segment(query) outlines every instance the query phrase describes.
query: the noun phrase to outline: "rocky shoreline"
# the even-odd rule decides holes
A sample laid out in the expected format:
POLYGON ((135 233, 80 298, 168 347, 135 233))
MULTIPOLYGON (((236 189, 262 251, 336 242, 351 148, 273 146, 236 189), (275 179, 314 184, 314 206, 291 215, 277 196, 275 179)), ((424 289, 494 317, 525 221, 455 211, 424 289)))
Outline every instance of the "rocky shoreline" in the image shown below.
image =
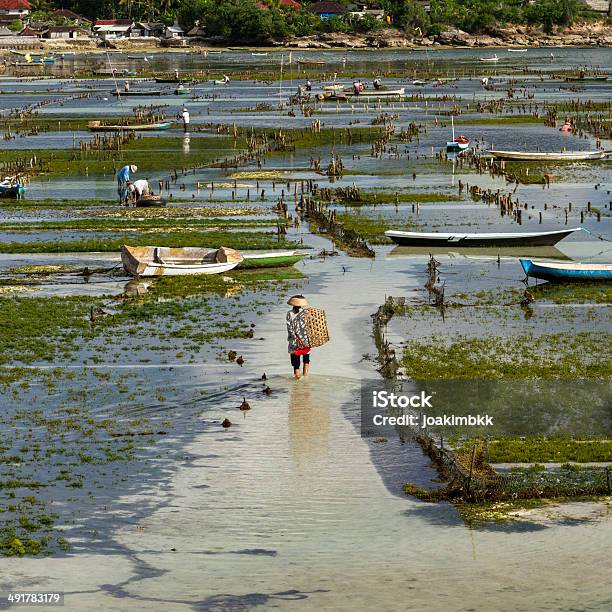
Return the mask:
POLYGON ((398 30, 387 30, 365 34, 325 34, 289 39, 278 46, 303 49, 322 49, 345 48, 361 49, 372 48, 401 48, 464 47, 468 48, 481 47, 493 48, 514 46, 525 47, 584 47, 588 46, 607 47, 612 46, 612 26, 602 22, 576 25, 556 34, 545 34, 542 29, 525 26, 516 26, 498 29, 493 35, 472 35, 456 28, 450 28, 437 36, 415 39, 398 30))
MULTIPOLYGON (((528 26, 516 26, 500 28, 492 34, 474 35, 452 27, 436 36, 417 38, 411 37, 398 30, 389 29, 363 34, 332 33, 292 38, 281 41, 271 41, 265 45, 243 45, 230 47, 230 49, 262 47, 311 50, 352 49, 366 50, 402 48, 418 49, 423 48, 456 48, 555 47, 612 47, 612 25, 602 21, 578 24, 553 34, 547 34, 542 29, 528 26)), ((201 52, 208 48, 228 48, 222 41, 202 38, 192 38, 170 46, 157 39, 133 39, 114 39, 113 46, 120 51, 151 51, 163 49, 169 52, 201 52)), ((65 40, 47 40, 35 39, 13 47, 45 50, 49 52, 73 51, 104 52, 108 50, 99 47, 99 41, 95 39, 65 40)), ((2 48, 0 52, 8 54, 8 48, 2 48)))

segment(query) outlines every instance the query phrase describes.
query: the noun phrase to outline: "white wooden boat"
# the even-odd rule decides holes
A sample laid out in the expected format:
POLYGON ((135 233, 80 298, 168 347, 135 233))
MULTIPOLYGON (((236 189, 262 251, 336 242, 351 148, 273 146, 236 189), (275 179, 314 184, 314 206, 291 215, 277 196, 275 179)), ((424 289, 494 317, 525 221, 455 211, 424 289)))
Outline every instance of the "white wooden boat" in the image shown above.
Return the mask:
POLYGON ((386 231, 385 235, 401 246, 442 246, 453 245, 463 247, 514 246, 550 246, 555 244, 572 233, 582 228, 571 228, 564 230, 537 232, 487 233, 467 233, 459 232, 449 233, 435 232, 431 233, 421 232, 413 232, 393 230, 386 231))
POLYGON ((134 131, 153 131, 170 129, 174 123, 170 121, 166 121, 146 124, 120 125, 104 125, 101 121, 97 120, 88 122, 88 130, 95 132, 111 132, 134 131))
POLYGON ((243 261, 242 255, 234 249, 223 247, 216 249, 209 249, 194 247, 175 248, 148 246, 139 246, 135 247, 124 245, 121 251, 121 257, 124 268, 130 275, 142 277, 206 274, 216 274, 226 272, 234 268, 243 261))
POLYGON ((483 57, 479 58, 480 63, 481 62, 492 62, 494 63, 499 61, 499 59, 497 55, 496 54, 492 57, 482 58, 483 57))
POLYGON ((601 150, 591 151, 574 151, 552 152, 526 152, 502 150, 491 150, 487 152, 497 159, 523 161, 581 161, 602 159, 609 155, 612 151, 601 150))
POLYGON ((520 53, 524 53, 528 51, 528 49, 526 48, 508 48, 507 51, 509 52, 520 53))
POLYGON ((376 98, 383 97, 394 97, 403 96, 405 92, 405 88, 402 87, 398 89, 392 90, 387 90, 383 89, 379 90, 366 90, 362 91, 358 94, 358 97, 372 97, 376 98))

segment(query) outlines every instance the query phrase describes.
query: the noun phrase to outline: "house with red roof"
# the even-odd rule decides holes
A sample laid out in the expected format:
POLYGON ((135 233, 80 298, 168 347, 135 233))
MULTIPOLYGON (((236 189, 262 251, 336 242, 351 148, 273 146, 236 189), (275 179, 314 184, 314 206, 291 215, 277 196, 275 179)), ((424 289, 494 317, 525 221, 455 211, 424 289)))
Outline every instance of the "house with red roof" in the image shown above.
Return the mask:
POLYGON ((32 9, 32 8, 28 0, 0 0, 0 16, 8 16, 15 20, 22 19, 28 15, 32 9))

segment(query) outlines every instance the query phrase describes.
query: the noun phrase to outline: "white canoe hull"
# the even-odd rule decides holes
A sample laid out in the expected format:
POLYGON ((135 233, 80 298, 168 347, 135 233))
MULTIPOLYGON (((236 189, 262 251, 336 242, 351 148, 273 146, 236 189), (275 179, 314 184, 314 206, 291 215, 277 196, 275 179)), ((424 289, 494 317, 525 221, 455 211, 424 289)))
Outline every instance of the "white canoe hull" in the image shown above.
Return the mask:
POLYGON ((489 153, 497 159, 523 161, 578 161, 604 159, 610 152, 608 151, 579 151, 557 152, 525 152, 497 150, 490 150, 489 153))
POLYGON ((569 228, 571 229, 543 232, 484 233, 473 233, 413 232, 392 230, 385 232, 386 236, 401 246, 441 246, 474 247, 503 246, 551 246, 581 228, 569 228))
POLYGON ((396 90, 376 90, 364 91, 358 94, 357 93, 358 97, 372 97, 376 98, 381 97, 392 97, 403 96, 405 92, 405 88, 401 88, 396 90))

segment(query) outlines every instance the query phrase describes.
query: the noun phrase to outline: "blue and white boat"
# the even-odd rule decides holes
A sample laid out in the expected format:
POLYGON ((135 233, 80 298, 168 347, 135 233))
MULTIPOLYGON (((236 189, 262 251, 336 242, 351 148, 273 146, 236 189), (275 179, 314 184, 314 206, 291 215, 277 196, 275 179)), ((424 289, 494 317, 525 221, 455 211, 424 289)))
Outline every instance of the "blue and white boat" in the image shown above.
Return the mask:
POLYGON ((0 182, 0 198, 10 198, 21 199, 26 191, 26 187, 22 183, 14 181, 8 178, 0 182))
POLYGON ((534 261, 530 259, 520 259, 520 263, 527 276, 544 280, 561 282, 566 281, 581 281, 585 282, 602 281, 612 281, 612 264, 600 263, 590 263, 543 261, 534 261))

